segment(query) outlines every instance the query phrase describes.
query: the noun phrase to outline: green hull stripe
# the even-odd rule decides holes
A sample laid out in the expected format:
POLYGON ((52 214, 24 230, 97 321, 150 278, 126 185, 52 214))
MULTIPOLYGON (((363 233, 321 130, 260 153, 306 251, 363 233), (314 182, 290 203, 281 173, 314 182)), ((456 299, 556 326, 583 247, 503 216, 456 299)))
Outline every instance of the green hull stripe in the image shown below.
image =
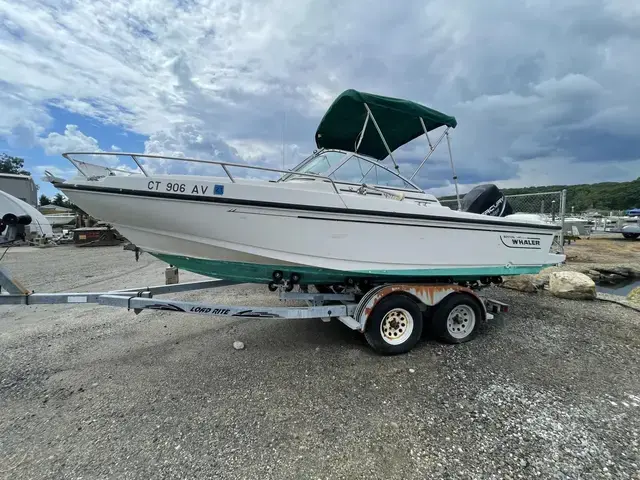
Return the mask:
POLYGON ((272 280, 273 271, 279 270, 283 272, 286 279, 291 273, 297 273, 301 275, 301 283, 305 284, 322 283, 338 283, 344 281, 348 277, 386 277, 390 280, 395 279, 399 280, 416 277, 453 277, 457 279, 473 279, 484 276, 502 276, 537 273, 548 265, 533 266, 495 267, 475 267, 393 270, 378 270, 344 271, 305 266, 261 265, 243 262, 236 262, 195 258, 173 255, 151 253, 157 258, 167 263, 191 272, 207 276, 231 281, 257 283, 267 283, 272 280))

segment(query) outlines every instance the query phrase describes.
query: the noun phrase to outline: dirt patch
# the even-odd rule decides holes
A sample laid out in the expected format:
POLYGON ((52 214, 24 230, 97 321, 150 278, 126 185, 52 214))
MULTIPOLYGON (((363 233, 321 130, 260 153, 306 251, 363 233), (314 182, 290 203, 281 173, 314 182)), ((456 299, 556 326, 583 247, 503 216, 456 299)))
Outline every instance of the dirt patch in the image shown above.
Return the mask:
POLYGON ((578 240, 570 244, 565 246, 565 252, 568 264, 595 263, 613 264, 640 263, 640 240, 631 240, 625 239, 620 236, 620 238, 614 237, 583 239, 578 240))

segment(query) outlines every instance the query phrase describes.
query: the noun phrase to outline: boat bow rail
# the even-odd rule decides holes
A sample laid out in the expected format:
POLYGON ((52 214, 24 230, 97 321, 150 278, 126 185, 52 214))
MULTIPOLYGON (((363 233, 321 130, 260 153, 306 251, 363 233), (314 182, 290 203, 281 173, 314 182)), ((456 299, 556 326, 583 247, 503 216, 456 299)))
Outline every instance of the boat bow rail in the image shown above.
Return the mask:
MULTIPOLYGON (((236 183, 236 179, 228 168, 239 168, 284 174, 292 174, 291 170, 282 169, 230 162, 198 159, 185 157, 178 157, 150 154, 145 154, 125 152, 66 152, 61 155, 72 163, 82 176, 89 180, 96 179, 107 176, 113 176, 118 173, 130 175, 141 173, 146 177, 151 177, 139 159, 147 159, 176 161, 221 166, 231 183, 236 183), (87 156, 126 158, 132 158, 138 169, 128 170, 121 168, 110 167, 77 159, 73 157, 82 155, 87 156)), ((334 193, 341 194, 334 180, 327 176, 302 172, 294 172, 298 175, 331 183, 334 193)), ((45 171, 45 179, 52 183, 63 183, 65 180, 55 176, 49 172, 45 171)))
MULTIPOLYGON (((376 192, 384 197, 402 201, 407 193, 413 193, 426 194, 415 183, 393 171, 381 163, 353 153, 345 151, 321 149, 315 152, 295 167, 288 170, 222 161, 205 160, 183 157, 175 157, 151 154, 142 154, 126 152, 67 152, 62 156, 75 166, 78 171, 86 180, 95 181, 105 177, 124 175, 128 176, 141 174, 149 179, 153 176, 144 167, 141 159, 163 160, 189 162, 217 166, 221 167, 231 183, 237 183, 237 179, 229 169, 236 167, 249 170, 254 170, 282 174, 280 178, 270 182, 277 183, 303 179, 330 183, 332 192, 339 195, 343 193, 357 193, 364 196, 367 192, 376 192), (323 174, 300 171, 308 162, 313 161, 331 151, 344 155, 340 162, 323 174), (344 180, 333 178, 354 156, 359 161, 364 161, 372 164, 359 181, 344 180), (87 156, 129 158, 135 162, 137 168, 129 170, 102 165, 78 159, 77 156, 87 156), (400 180, 404 187, 388 185, 374 185, 364 179, 373 168, 379 168, 400 180)), ((67 183, 72 183, 45 170, 44 180, 57 186, 67 183)))

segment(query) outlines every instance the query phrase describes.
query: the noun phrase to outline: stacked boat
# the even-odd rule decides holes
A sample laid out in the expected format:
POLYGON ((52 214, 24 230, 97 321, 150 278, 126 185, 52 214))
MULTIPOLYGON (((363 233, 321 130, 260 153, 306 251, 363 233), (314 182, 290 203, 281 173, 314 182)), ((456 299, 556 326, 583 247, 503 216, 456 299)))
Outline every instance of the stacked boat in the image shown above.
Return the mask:
POLYGON ((121 152, 75 152, 63 154, 78 170, 78 176, 64 180, 47 173, 47 179, 87 214, 109 223, 137 247, 174 266, 207 276, 241 282, 268 283, 273 290, 280 284, 295 285, 373 284, 393 281, 418 282, 439 280, 470 281, 537 272, 545 267, 565 261, 556 244, 561 228, 535 218, 524 218, 513 215, 506 199, 494 185, 479 186, 460 200, 457 212, 440 204, 435 196, 422 190, 413 180, 429 157, 457 123, 455 118, 411 101, 348 90, 337 97, 320 122, 314 138, 319 149, 290 171, 226 162, 121 152), (144 165, 157 159, 213 165, 221 169, 221 176, 169 175, 150 174, 144 165), (412 176, 401 176, 393 151, 423 135, 429 140, 429 151, 412 176), (89 155, 129 156, 140 168, 139 172, 121 171, 82 160, 89 155), (278 181, 256 180, 233 174, 231 170, 278 172, 278 181), (434 130, 443 131, 437 139, 430 136, 434 130))

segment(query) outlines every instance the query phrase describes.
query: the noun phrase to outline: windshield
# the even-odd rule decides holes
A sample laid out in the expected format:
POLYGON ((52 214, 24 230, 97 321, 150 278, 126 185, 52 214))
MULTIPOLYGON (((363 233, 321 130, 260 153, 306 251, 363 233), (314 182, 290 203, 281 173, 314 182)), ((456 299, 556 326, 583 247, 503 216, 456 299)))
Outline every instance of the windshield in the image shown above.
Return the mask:
POLYGON ((415 189, 415 187, 394 173, 386 169, 379 165, 358 156, 354 155, 334 171, 330 176, 334 180, 351 183, 364 183, 373 185, 409 189, 415 189))
POLYGON ((322 175, 332 170, 344 159, 345 153, 333 151, 326 151, 319 155, 311 158, 308 162, 303 164, 295 170, 295 172, 322 175))
POLYGON ((413 190, 419 189, 396 174, 384 168, 377 163, 354 154, 337 151, 323 151, 315 156, 313 156, 303 163, 291 173, 283 177, 283 182, 293 178, 300 179, 306 176, 297 176, 296 173, 303 173, 327 176, 337 182, 357 184, 366 183, 374 185, 413 190))

